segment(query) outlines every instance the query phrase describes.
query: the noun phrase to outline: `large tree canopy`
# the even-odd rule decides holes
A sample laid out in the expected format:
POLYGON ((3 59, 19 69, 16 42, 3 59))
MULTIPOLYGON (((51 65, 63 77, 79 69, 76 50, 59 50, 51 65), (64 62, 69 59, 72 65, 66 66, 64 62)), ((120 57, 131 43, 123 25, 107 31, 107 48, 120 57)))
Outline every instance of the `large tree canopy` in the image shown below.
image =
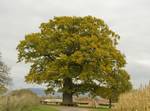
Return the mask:
POLYGON ((1 52, 0 54, 0 94, 6 91, 7 90, 7 86, 8 86, 11 80, 9 76, 9 67, 8 69, 7 65, 4 64, 1 59, 1 52))
MULTIPOLYGON (((31 67, 26 79, 27 82, 40 84, 45 83, 47 86, 48 91, 52 91, 56 88, 63 92, 63 103, 72 103, 72 95, 75 94, 89 92, 95 92, 97 88, 110 87, 109 83, 115 83, 116 79, 123 73, 119 73, 119 71, 124 71, 123 67, 125 66, 126 62, 123 55, 116 47, 119 39, 119 35, 114 32, 106 25, 102 19, 97 18, 89 16, 81 17, 70 17, 65 16, 61 17, 55 17, 46 23, 42 23, 40 27, 40 32, 30 34, 26 35, 24 40, 20 41, 19 45, 17 46, 18 54, 18 61, 24 61, 31 64, 31 67), (112 77, 114 70, 118 72, 112 77)), ((128 77, 127 81, 130 79, 128 77)))

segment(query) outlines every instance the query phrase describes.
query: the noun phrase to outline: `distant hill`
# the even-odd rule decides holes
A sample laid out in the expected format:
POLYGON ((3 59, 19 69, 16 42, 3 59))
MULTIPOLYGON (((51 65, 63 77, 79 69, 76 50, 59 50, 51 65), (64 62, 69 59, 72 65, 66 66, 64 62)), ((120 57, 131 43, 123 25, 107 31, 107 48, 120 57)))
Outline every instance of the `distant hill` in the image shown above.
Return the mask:
POLYGON ((30 90, 35 93, 39 96, 46 96, 46 95, 43 88, 27 88, 30 90))
MULTIPOLYGON (((35 93, 39 96, 46 96, 45 92, 43 88, 27 88, 30 90, 35 93)), ((51 94, 52 96, 57 97, 61 97, 62 95, 62 93, 56 92, 53 94, 51 94)))
MULTIPOLYGON (((39 96, 46 96, 46 95, 43 88, 27 88, 30 90, 35 93, 39 96)), ((55 94, 51 94, 51 96, 58 97, 62 97, 62 93, 58 92, 53 93, 55 94)), ((80 93, 80 97, 88 97, 88 93, 84 94, 85 95, 81 94, 80 93)))

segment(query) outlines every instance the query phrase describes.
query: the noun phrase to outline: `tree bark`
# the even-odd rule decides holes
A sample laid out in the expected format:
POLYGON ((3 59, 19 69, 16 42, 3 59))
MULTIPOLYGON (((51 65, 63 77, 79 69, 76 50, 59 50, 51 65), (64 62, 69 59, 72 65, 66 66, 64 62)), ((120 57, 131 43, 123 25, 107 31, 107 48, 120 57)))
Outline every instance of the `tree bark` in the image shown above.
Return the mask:
POLYGON ((63 93, 63 105, 72 106, 73 104, 72 94, 64 92, 63 93))
POLYGON ((63 105, 72 106, 73 106, 73 95, 72 90, 73 86, 72 88, 73 85, 72 80, 71 78, 64 78, 64 82, 63 87, 64 91, 63 92, 63 105))
POLYGON ((109 102, 109 108, 113 107, 112 106, 112 101, 110 97, 109 102))

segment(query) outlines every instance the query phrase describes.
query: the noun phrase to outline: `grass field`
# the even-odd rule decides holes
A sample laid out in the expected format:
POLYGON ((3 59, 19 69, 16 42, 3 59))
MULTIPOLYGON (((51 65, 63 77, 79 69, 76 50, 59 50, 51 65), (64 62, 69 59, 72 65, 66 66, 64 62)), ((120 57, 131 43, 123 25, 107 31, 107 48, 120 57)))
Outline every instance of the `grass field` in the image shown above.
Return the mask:
POLYGON ((110 109, 108 108, 102 107, 98 107, 100 108, 91 108, 90 111, 110 111, 110 109))
MULTIPOLYGON (((37 107, 32 107, 34 108, 30 111, 60 111, 55 108, 57 106, 49 106, 45 105, 41 105, 37 107)), ((90 108, 89 111, 109 111, 109 109, 107 108, 94 108, 96 109, 90 108)))
POLYGON ((32 111, 58 111, 58 110, 51 106, 41 105, 37 107, 33 107, 32 111))
POLYGON ((109 109, 101 108, 97 109, 92 109, 89 111, 111 111, 109 109))

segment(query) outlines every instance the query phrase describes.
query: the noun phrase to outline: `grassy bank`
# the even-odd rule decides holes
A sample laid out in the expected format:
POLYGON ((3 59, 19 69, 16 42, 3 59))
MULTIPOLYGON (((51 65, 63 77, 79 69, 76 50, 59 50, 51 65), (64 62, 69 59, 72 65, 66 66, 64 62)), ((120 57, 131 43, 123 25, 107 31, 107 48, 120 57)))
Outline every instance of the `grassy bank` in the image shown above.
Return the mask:
POLYGON ((3 96, 0 97, 0 111, 29 111, 31 110, 33 106, 38 106, 39 104, 40 99, 39 98, 38 96, 29 90, 23 89, 21 90, 17 90, 13 91, 7 95, 3 96))
POLYGON ((41 105, 40 105, 36 107, 33 107, 31 111, 59 111, 57 109, 51 106, 41 105))

